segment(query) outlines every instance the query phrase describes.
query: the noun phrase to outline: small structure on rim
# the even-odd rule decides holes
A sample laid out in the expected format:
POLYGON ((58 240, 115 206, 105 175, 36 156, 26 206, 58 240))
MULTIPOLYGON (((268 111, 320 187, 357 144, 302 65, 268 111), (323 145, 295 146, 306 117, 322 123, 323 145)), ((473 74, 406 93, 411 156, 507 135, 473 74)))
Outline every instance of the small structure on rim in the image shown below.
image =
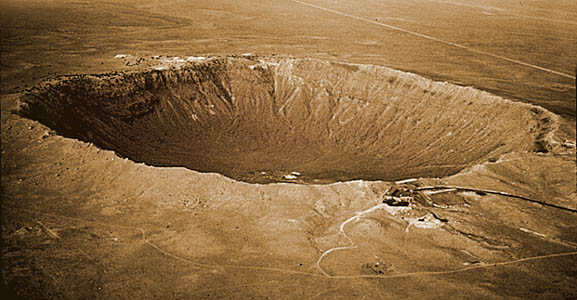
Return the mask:
POLYGON ((390 206, 408 206, 412 203, 418 203, 422 205, 429 206, 433 205, 432 199, 425 194, 420 191, 415 190, 418 186, 415 184, 398 184, 393 186, 383 195, 383 199, 382 203, 384 203, 390 206))

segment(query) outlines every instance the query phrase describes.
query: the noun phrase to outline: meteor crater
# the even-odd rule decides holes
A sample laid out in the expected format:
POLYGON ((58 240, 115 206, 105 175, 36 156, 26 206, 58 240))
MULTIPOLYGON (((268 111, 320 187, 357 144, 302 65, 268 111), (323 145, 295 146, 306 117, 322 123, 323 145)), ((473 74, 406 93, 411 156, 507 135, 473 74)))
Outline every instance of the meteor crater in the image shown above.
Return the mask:
POLYGON ((147 70, 134 72, 68 76, 48 81, 24 96, 20 114, 39 121, 64 136, 86 141, 135 161, 154 166, 171 167, 179 166, 202 172, 216 172, 237 180, 254 183, 285 182, 288 174, 299 182, 322 183, 360 179, 389 181, 410 177, 440 177, 454 174, 463 169, 513 151, 548 152, 547 136, 551 129, 552 114, 538 107, 509 101, 477 89, 429 80, 413 74, 377 66, 342 63, 322 60, 279 57, 218 57, 162 70, 147 70))

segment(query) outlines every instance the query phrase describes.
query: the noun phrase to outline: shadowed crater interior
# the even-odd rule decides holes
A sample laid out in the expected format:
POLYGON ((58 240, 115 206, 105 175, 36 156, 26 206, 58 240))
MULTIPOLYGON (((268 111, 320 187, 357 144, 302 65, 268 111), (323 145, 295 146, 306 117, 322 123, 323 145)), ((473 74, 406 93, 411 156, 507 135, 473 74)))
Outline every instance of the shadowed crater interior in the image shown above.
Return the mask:
POLYGON ((436 82, 415 75, 377 66, 348 64, 310 59, 228 57, 187 64, 176 69, 62 77, 45 83, 24 96, 21 114, 47 125, 62 135, 93 143, 102 148, 114 150, 118 155, 154 166, 182 166, 202 172, 217 172, 238 180, 263 183, 281 181, 315 182, 321 183, 356 179, 375 180, 395 180, 411 177, 439 177, 453 174, 467 167, 510 151, 548 151, 544 137, 550 129, 549 113, 539 108, 511 102, 475 89, 436 82))

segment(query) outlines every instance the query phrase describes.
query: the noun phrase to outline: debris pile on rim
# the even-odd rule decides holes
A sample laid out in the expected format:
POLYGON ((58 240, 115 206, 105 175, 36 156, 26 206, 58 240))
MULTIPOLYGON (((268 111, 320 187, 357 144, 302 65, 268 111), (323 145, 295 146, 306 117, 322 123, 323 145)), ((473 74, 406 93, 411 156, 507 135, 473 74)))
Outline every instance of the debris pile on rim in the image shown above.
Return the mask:
POLYGON ((376 66, 339 63, 312 59, 227 57, 189 63, 177 69, 91 75, 68 76, 45 83, 23 97, 22 115, 42 122, 62 135, 93 143, 102 148, 114 150, 118 155, 154 166, 182 166, 202 172, 217 172, 238 180, 261 183, 283 181, 283 175, 298 171, 298 180, 304 182, 331 182, 357 179, 372 180, 393 180, 410 177, 439 177, 453 174, 467 167, 510 151, 548 151, 545 139, 553 125, 550 113, 539 108, 512 102, 475 89, 436 82, 412 74, 376 66))

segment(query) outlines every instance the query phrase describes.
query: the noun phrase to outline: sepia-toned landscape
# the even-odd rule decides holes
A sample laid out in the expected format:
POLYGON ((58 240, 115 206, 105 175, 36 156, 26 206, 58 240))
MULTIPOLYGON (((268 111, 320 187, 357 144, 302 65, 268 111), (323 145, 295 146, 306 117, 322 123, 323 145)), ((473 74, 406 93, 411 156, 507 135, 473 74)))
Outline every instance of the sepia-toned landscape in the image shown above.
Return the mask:
POLYGON ((2 209, 2 287, 5 294, 17 299, 572 299, 577 298, 577 208, 576 125, 577 5, 574 1, 424 0, 392 0, 156 1, 152 0, 102 1, 5 1, 1 1, 2 209))

